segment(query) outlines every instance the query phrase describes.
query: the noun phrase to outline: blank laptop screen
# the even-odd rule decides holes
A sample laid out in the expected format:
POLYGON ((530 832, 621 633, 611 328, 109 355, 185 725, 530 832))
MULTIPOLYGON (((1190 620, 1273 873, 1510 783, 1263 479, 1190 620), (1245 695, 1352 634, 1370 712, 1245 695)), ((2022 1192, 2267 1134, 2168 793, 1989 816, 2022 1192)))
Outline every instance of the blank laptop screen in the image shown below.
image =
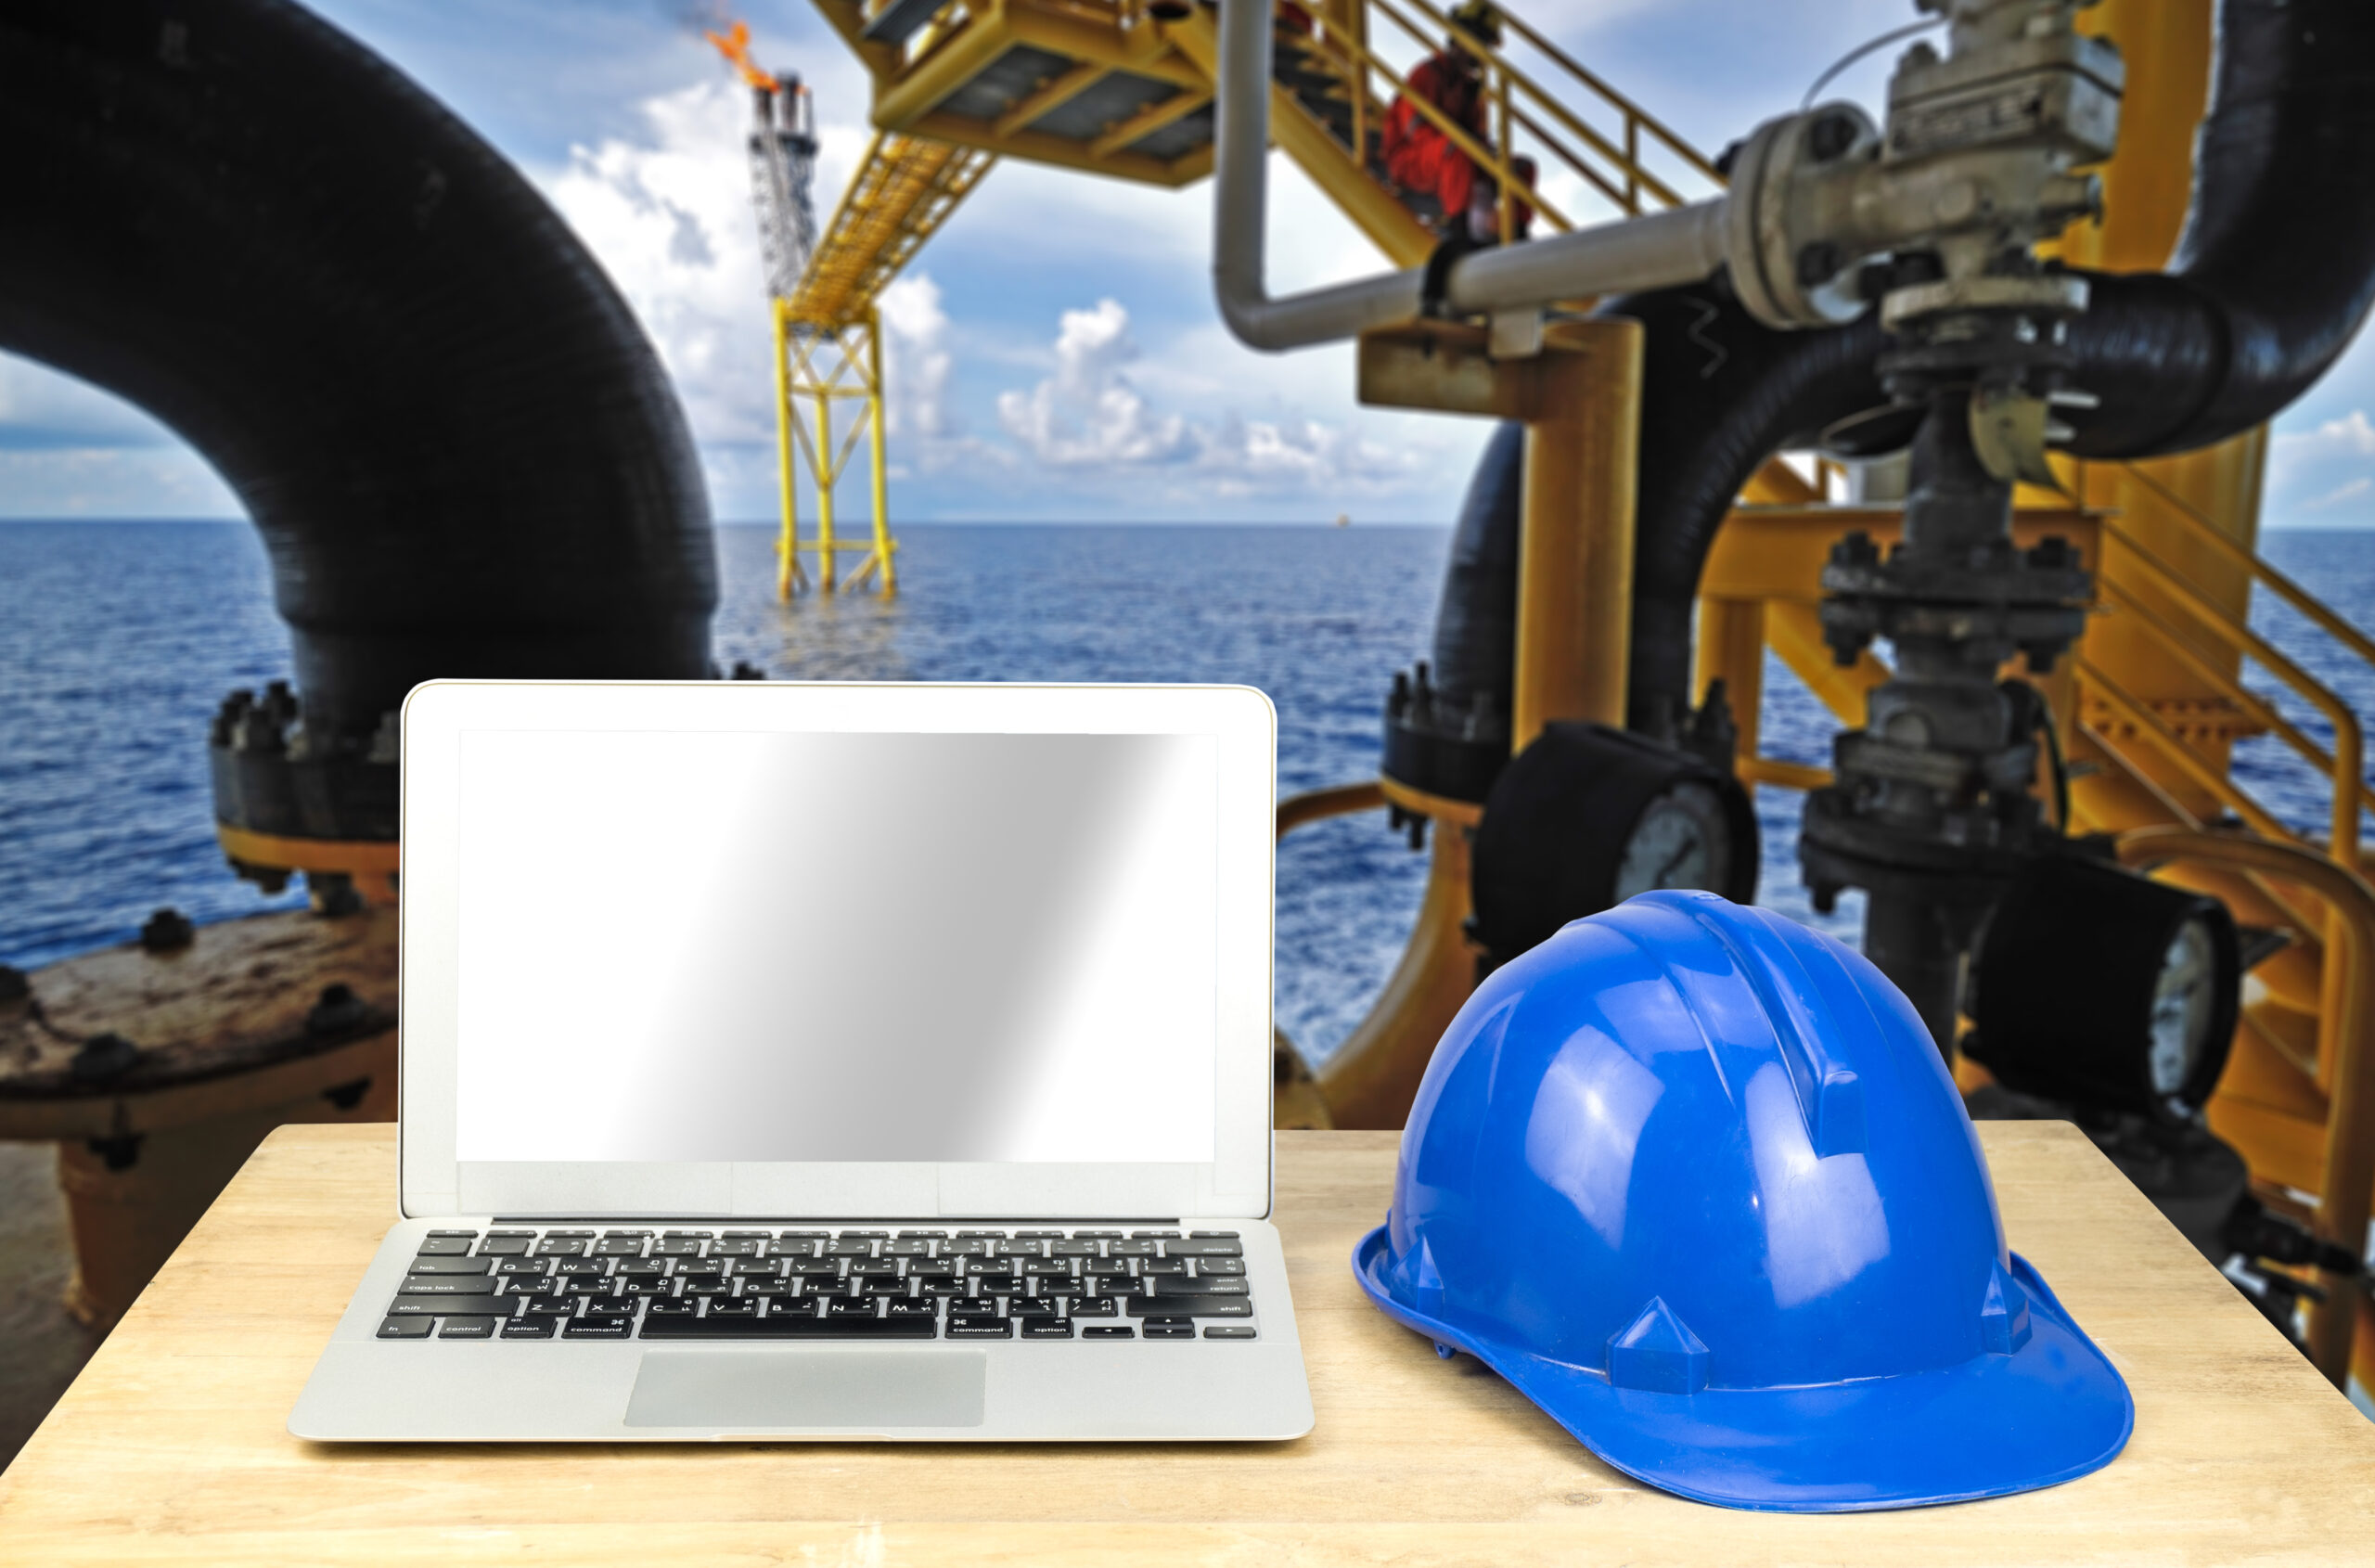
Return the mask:
POLYGON ((1214 1157, 1217 745, 1211 735, 471 732, 461 736, 456 1157, 487 1162, 1205 1162, 1214 1157))

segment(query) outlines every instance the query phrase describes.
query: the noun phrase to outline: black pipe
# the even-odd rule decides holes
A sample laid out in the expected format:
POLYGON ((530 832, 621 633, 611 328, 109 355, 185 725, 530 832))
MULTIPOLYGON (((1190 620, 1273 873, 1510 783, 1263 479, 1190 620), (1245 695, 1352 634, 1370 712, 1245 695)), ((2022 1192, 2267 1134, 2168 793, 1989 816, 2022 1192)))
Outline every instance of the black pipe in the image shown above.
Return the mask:
MULTIPOLYGON (((2101 399, 2097 410, 2068 410, 2075 455, 2103 459, 2185 451, 2227 439, 2273 417, 2322 375, 2356 334, 2375 301, 2375 6, 2363 0, 2221 0, 2215 94, 2199 135, 2189 221, 2166 274, 2090 275, 2091 307, 2072 324, 2073 385, 2101 399)), ((1886 342, 1871 314, 1841 329, 1779 332, 1750 319, 1720 281, 1612 300, 1599 313, 1635 317, 1647 327, 1628 718, 1632 728, 1671 738, 1690 700, 1691 616, 1705 557, 1741 485, 1770 454, 1885 400, 1871 367, 1886 342)))
POLYGON ((717 590, 707 502, 690 438, 665 374, 625 302, 559 217, 500 155, 396 70, 326 23, 283 0, 177 0, 174 4, 14 0, 0 26, 0 343, 135 402, 185 437, 227 480, 264 537, 310 730, 367 735, 413 683, 434 675, 701 676, 709 672, 708 623, 717 590))
POLYGON ((2091 275, 2091 305, 2071 327, 2076 385, 2102 399, 2100 410, 2074 413, 2073 453, 2092 457, 2136 457, 2190 450, 2227 439, 2270 418, 2314 384, 2353 340, 2375 302, 2375 7, 2363 0, 2221 0, 2212 99, 2198 135, 2190 211, 2165 275, 2091 275))
POLYGON ((1717 528, 1752 472, 1775 451, 1808 440, 1834 421, 1885 403, 1873 366, 1886 341, 1872 313, 1847 328, 1829 331, 1777 332, 1755 322, 1721 283, 1619 298, 1598 314, 1633 317, 1646 328, 1637 488, 1637 530, 1627 727, 1670 741, 1677 739, 1689 706, 1693 612, 1700 577, 1717 528))
POLYGON ((1432 679, 1444 706, 1464 714, 1471 710, 1477 693, 1486 693, 1495 711, 1506 718, 1512 707, 1517 586, 1525 426, 1510 420, 1496 427, 1479 457, 1455 526, 1434 625, 1432 679))

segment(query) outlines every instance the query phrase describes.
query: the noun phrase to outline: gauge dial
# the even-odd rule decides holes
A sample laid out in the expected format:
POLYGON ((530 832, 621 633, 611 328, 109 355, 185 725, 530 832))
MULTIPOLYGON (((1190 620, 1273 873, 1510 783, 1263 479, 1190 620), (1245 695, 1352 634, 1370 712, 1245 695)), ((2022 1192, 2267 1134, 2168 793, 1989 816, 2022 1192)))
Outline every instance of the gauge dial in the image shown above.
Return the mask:
POLYGON ((2182 921, 2172 939, 2155 983, 2150 1011, 2149 1065, 2154 1093, 2171 1098, 2182 1095, 2202 1060, 2217 999, 2213 938, 2206 922, 2197 918, 2182 921))
POLYGON ((1653 889, 1688 889, 1722 892, 1728 884, 1732 853, 1729 823, 1720 797, 1712 786, 1694 780, 1679 781, 1652 798, 1638 816, 1624 845, 1611 893, 1616 904, 1653 889))

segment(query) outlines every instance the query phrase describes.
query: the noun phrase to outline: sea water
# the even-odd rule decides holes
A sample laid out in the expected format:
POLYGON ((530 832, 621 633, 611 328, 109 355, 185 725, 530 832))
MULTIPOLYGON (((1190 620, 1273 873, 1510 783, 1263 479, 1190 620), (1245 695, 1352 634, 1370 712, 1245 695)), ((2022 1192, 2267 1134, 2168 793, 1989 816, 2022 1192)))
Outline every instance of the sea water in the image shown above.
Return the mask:
MULTIPOLYGON (((1262 687, 1278 706, 1280 794, 1375 778, 1383 698, 1395 670, 1427 655, 1448 531, 1418 527, 920 526, 902 530, 897 598, 864 594, 776 602, 772 529, 722 528, 715 657, 790 679, 1229 680, 1262 687)), ((287 631, 270 607, 268 569, 253 531, 243 523, 0 523, 0 961, 25 968, 131 938, 150 910, 168 904, 205 922, 300 902, 265 896, 230 875, 212 832, 205 752, 206 725, 226 691, 288 675, 287 631)), ((1278 1022, 1318 1059, 1355 1026, 1399 955, 1423 885, 1426 861, 1376 811, 1301 829, 1281 845, 1277 898, 1278 1022)), ((2265 551, 2356 623, 2375 622, 2375 533, 2274 533, 2265 551)), ((1825 919, 1808 909, 1794 861, 1798 796, 1771 788, 1757 791, 1765 847, 1759 900, 1853 940, 1861 919, 1855 894, 1825 919)), ((2239 748, 2236 776, 2289 823, 2323 831, 2323 784, 2272 737, 2239 748)), ((2283 607, 2258 603, 2253 623, 2363 713, 2375 700, 2375 673, 2283 607)), ((1826 765, 1834 722, 1778 662, 1768 661, 1763 730, 1767 753, 1826 765)), ((853 802, 817 818, 819 832, 897 832, 853 802)), ((2279 705, 2321 741, 2330 732, 2314 712, 2284 694, 2279 705)), ((2254 670, 2254 688, 2281 690, 2254 670)))

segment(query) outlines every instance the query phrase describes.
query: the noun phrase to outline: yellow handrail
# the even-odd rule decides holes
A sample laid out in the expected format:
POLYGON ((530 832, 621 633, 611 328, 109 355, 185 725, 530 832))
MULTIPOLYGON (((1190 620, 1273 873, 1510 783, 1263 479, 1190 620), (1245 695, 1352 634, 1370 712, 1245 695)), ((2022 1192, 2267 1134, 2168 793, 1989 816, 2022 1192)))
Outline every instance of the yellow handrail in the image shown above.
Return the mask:
MULTIPOLYGON (((2305 889, 2327 905, 2341 977, 2338 1005, 2320 1010, 2317 1063, 2329 1097, 2324 1159, 2315 1228, 2321 1239, 2357 1257, 2365 1254, 2371 1198, 2375 1199, 2375 892, 2360 875, 2309 849, 2236 835, 2168 828, 2146 828, 2121 834, 2116 846, 2122 863, 2141 868, 2178 860, 2199 861, 2273 876, 2305 889)), ((2361 1293, 2355 1279, 2327 1274, 2326 1299, 2310 1309, 2308 1339, 2312 1360, 2337 1388, 2348 1375, 2361 1293)))
POLYGON ((1276 807, 1275 835, 1280 839, 1296 829, 1322 819, 1374 809, 1387 803, 1380 782, 1373 780, 1303 792, 1280 801, 1276 807))
MULTIPOLYGON (((2332 777, 2330 846, 2338 863, 2356 865, 2363 796, 2364 737, 2357 716, 2340 697, 2200 590, 2110 517, 2099 521, 2104 535, 2125 549, 2193 615, 2234 649, 2249 654, 2323 713, 2334 728, 2335 749, 2330 757, 2279 718, 2271 726, 2332 777)), ((2103 585, 2155 628, 2162 640, 2183 658, 2192 655, 2182 636, 2154 616, 2106 574, 2103 585)), ((2212 677, 2215 683, 2255 704, 2259 700, 2222 672, 2212 677)))

